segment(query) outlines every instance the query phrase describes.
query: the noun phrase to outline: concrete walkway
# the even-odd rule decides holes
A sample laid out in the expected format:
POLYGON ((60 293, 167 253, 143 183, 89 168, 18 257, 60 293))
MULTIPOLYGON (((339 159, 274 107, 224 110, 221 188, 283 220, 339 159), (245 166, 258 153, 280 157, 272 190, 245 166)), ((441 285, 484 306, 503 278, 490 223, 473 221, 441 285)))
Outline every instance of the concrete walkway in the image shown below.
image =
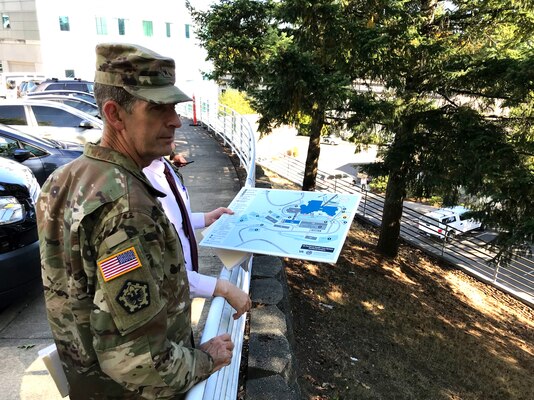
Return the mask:
MULTIPOLYGON (((25 295, 23 299, 0 311, 0 352, 2 360, 0 367, 0 399, 5 400, 57 400, 61 399, 43 363, 38 357, 37 352, 53 343, 51 333, 47 322, 41 288, 37 287, 25 295)), ((193 211, 209 211, 220 206, 227 206, 241 188, 233 165, 216 140, 211 137, 203 127, 190 126, 190 120, 183 120, 183 127, 176 131, 177 149, 189 160, 195 162, 181 169, 190 194, 193 211)), ((200 272, 218 277, 221 265, 214 253, 209 249, 200 247, 200 272)), ((198 338, 207 310, 202 301, 195 301, 193 320, 197 338, 198 338)))

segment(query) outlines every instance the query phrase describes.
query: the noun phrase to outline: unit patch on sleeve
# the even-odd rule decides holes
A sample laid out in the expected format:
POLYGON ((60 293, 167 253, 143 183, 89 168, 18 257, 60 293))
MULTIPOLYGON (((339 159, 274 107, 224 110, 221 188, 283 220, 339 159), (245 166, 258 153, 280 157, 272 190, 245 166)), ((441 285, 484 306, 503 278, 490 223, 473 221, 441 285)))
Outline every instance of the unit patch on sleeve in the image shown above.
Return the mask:
POLYGON ((107 282, 115 278, 142 266, 136 251, 133 246, 102 260, 97 263, 104 279, 107 282))
POLYGON ((147 283, 135 281, 127 280, 124 284, 116 298, 118 303, 129 313, 132 314, 150 305, 150 296, 149 287, 147 283))

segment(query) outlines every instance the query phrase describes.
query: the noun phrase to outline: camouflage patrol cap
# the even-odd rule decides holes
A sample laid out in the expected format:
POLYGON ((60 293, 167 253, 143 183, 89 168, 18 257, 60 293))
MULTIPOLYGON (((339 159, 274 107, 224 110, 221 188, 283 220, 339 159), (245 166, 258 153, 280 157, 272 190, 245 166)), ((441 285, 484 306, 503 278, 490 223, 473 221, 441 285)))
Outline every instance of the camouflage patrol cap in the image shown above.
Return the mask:
POLYGON ((134 96, 143 100, 159 104, 169 104, 183 102, 192 100, 185 93, 175 86, 175 61, 171 58, 165 57, 141 46, 133 44, 111 43, 104 43, 96 45, 96 64, 95 83, 121 87, 134 96))

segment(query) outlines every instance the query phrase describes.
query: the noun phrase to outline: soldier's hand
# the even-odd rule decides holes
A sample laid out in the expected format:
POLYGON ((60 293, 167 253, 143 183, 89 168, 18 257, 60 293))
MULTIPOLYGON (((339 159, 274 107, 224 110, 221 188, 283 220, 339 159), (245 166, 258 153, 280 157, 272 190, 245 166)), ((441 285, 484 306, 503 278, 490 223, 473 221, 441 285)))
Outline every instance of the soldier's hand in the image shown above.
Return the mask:
POLYGON ((229 334, 223 334, 213 338, 206 342, 200 345, 199 349, 210 354, 214 361, 214 365, 211 372, 213 373, 226 366, 230 364, 234 347, 229 334))

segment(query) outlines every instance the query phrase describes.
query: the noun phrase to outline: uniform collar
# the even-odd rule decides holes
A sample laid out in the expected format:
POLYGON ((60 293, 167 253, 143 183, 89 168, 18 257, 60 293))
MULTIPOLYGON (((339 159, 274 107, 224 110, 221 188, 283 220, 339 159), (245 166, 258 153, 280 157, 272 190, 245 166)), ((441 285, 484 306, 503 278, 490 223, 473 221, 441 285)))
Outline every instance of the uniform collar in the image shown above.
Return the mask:
POLYGON ((152 193, 159 197, 165 197, 166 195, 153 187, 140 168, 133 160, 121 153, 110 148, 100 146, 90 143, 86 143, 84 149, 84 154, 86 157, 114 164, 120 167, 128 172, 143 183, 152 193))

